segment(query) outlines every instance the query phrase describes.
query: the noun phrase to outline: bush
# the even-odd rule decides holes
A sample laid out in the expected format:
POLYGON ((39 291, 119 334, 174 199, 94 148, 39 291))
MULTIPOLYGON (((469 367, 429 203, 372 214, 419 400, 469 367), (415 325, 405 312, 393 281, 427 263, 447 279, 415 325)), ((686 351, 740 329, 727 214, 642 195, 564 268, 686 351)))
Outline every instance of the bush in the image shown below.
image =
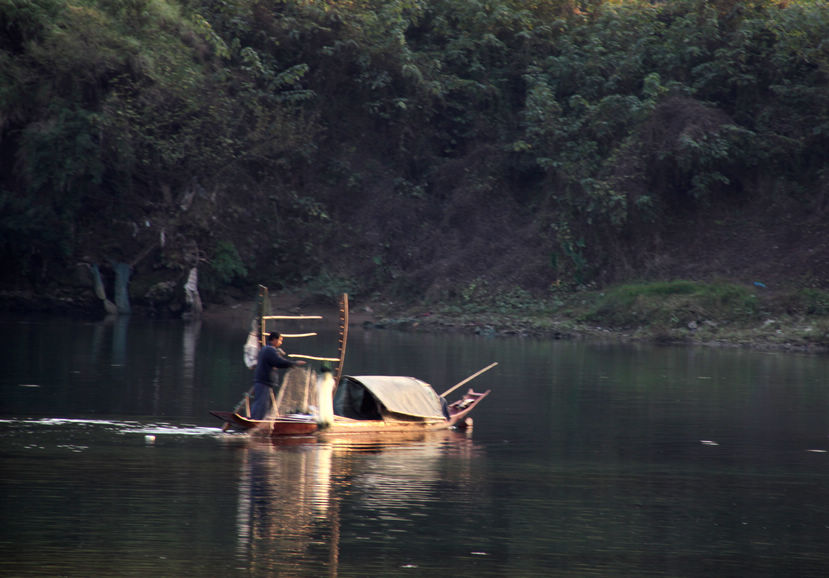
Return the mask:
POLYGON ((247 270, 234 244, 230 241, 220 241, 217 246, 214 256, 210 263, 211 267, 217 278, 221 283, 228 284, 238 280, 244 279, 247 275, 247 270))
POLYGON ((682 326, 712 318, 719 320, 733 321, 746 320, 756 317, 759 312, 757 297, 747 288, 731 284, 707 284, 681 280, 679 281, 621 285, 606 291, 595 305, 584 316, 584 320, 621 328, 653 325, 682 326))

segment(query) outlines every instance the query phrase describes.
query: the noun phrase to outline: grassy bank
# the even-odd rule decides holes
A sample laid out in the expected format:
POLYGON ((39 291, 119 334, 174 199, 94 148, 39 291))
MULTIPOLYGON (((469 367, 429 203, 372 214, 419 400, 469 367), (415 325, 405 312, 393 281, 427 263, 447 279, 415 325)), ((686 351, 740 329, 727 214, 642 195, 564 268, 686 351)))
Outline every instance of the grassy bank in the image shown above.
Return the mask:
MULTIPOLYGON (((432 302, 412 299, 390 300, 380 295, 351 294, 350 323, 368 327, 433 332, 462 332, 488 335, 549 337, 565 339, 587 338, 664 343, 680 343, 818 352, 829 352, 829 291, 814 289, 783 289, 751 284, 674 281, 624 284, 597 290, 589 289, 571 290, 553 286, 546 297, 540 298, 520 289, 506 291, 492 288, 485 283, 474 283, 432 302)), ((89 289, 76 289, 71 293, 25 294, 0 293, 0 310, 101 316, 104 311, 89 289)), ((271 293, 274 310, 294 313, 313 312, 336 318, 336 299, 343 288, 308 287, 271 293)), ((252 307, 244 292, 206 305, 205 317, 232 321, 242 327, 247 327, 252 307)), ((147 315, 147 311, 136 308, 133 315, 147 315)))
POLYGON ((553 291, 548 298, 540 300, 520 292, 509 294, 491 294, 483 287, 475 287, 458 295, 452 301, 414 307, 388 302, 362 306, 364 323, 382 327, 429 331, 450 330, 490 334, 546 336, 565 338, 587 337, 658 342, 740 346, 811 351, 829 351, 829 292, 811 289, 773 290, 761 285, 675 281, 618 285, 604 290, 553 291))

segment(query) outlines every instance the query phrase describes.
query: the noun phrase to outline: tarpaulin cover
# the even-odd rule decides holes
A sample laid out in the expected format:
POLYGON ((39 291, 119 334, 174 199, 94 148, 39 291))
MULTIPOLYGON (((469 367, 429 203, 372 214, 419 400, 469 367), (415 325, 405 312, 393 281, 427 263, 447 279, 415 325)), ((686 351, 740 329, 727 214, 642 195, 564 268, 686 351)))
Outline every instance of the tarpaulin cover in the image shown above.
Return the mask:
POLYGON ((365 388, 391 412, 410 416, 433 419, 445 419, 440 398, 430 385, 413 377, 389 376, 345 376, 338 387, 335 398, 335 410, 337 414, 358 419, 373 419, 367 415, 355 415, 359 413, 364 414, 366 406, 360 391, 365 388))

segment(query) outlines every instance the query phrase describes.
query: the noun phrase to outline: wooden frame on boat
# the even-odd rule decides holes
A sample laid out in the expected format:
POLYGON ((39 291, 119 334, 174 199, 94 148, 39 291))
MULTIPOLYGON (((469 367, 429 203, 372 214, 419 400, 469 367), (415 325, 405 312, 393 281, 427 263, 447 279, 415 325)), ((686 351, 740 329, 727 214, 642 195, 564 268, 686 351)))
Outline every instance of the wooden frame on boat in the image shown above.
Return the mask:
MULTIPOLYGON (((429 384, 411 377, 393 376, 343 376, 343 370, 348 332, 348 297, 345 293, 340 300, 339 319, 338 357, 334 358, 294 354, 293 357, 337 363, 330 375, 324 378, 330 380, 323 396, 330 394, 338 411, 328 418, 320 417, 323 411, 303 413, 282 413, 271 419, 255 420, 250 417, 250 389, 232 411, 210 411, 212 415, 224 421, 223 430, 233 429, 264 434, 275 437, 308 435, 379 434, 397 432, 423 432, 453 428, 462 429, 471 426, 470 413, 491 391, 477 392, 470 388, 460 399, 450 403, 446 402, 446 396, 476 377, 496 366, 497 361, 480 370, 438 395, 429 384)), ((260 346, 264 344, 267 333, 266 325, 269 320, 323 319, 316 315, 267 315, 267 288, 260 286, 259 315, 251 325, 257 329, 260 346)), ((286 387, 280 387, 279 396, 271 399, 273 406, 278 409, 286 387)), ((283 334, 287 337, 308 337, 317 333, 283 334)), ((307 401, 310 382, 305 387, 305 407, 309 407, 307 401)), ((321 397, 319 408, 325 405, 321 397)), ((328 400, 329 409, 332 400, 328 400)))

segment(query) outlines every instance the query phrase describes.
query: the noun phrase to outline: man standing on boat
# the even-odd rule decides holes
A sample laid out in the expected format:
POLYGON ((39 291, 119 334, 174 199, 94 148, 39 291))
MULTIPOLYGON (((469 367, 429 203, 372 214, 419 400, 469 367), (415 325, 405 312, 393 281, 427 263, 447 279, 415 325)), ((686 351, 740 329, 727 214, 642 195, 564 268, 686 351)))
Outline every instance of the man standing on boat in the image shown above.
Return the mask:
POLYGON ((285 369, 297 365, 306 365, 305 361, 288 359, 280 348, 283 338, 278 332, 271 332, 268 337, 267 344, 260 350, 254 376, 254 401, 251 408, 251 417, 255 420, 261 420, 267 418, 271 409, 271 402, 272 392, 278 389, 281 383, 281 372, 277 372, 275 377, 273 369, 285 369))

